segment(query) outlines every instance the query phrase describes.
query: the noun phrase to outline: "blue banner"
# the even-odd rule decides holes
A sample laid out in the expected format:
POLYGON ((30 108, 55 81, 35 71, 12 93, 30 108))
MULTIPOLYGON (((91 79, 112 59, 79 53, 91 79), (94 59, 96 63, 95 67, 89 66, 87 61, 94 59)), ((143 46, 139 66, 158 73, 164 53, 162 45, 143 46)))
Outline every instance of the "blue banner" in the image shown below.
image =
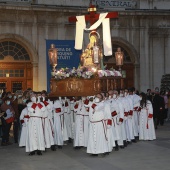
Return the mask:
POLYGON ((81 50, 76 50, 74 49, 75 41, 73 40, 46 40, 46 46, 47 66, 47 91, 50 92, 50 85, 51 73, 51 69, 48 55, 48 51, 50 48, 51 44, 55 44, 55 46, 57 49, 58 59, 57 64, 58 62, 56 69, 58 70, 62 68, 69 68, 78 67, 80 62, 80 56, 82 52, 81 50))

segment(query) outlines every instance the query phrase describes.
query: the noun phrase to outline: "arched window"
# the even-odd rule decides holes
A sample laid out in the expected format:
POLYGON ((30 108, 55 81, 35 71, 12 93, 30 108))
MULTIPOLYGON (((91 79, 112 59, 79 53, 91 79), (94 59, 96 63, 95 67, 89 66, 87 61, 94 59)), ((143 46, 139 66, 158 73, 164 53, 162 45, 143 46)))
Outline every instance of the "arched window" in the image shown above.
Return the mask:
POLYGON ((0 61, 3 60, 7 59, 5 58, 10 58, 11 60, 13 59, 15 61, 30 61, 30 57, 28 53, 24 47, 19 44, 15 42, 9 41, 3 41, 1 42, 0 43, 0 61))

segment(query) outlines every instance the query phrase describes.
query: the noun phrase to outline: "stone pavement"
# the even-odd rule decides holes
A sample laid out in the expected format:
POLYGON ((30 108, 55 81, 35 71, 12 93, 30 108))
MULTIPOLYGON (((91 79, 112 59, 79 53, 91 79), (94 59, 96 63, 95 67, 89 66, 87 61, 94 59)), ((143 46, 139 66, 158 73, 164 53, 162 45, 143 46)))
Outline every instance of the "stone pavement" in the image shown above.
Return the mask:
POLYGON ((28 156, 28 153, 25 153, 25 148, 19 148, 17 144, 15 144, 8 146, 0 146, 0 170, 113 170, 170 170, 170 122, 166 122, 164 126, 158 126, 158 129, 156 131, 157 139, 153 141, 141 141, 134 143, 130 145, 126 148, 118 151, 114 151, 109 155, 105 157, 97 156, 99 157, 93 157, 87 154, 85 149, 77 150, 73 149, 72 144, 69 144, 63 147, 63 149, 59 149, 55 152, 48 150, 41 156, 28 156))

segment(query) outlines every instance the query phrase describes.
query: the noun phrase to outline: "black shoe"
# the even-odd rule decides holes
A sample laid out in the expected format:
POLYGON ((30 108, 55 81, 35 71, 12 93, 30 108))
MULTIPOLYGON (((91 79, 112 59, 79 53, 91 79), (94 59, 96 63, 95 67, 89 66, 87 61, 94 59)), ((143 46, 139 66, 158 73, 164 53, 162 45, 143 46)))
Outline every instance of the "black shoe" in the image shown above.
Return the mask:
POLYGON ((132 143, 131 141, 127 141, 128 146, 129 144, 133 144, 132 143))
POLYGON ((35 155, 35 151, 33 151, 29 153, 29 156, 35 155))
POLYGON ((114 151, 119 151, 119 147, 117 146, 113 148, 116 150, 114 151))
POLYGON ((8 144, 4 142, 3 143, 2 141, 1 146, 7 146, 8 144))
POLYGON ((52 145, 51 148, 52 151, 56 151, 56 146, 54 145, 52 145))
POLYGON ((137 143, 137 142, 134 138, 132 141, 133 143, 137 143))
POLYGON ((104 153, 100 155, 102 156, 103 157, 104 157, 108 154, 104 153))
POLYGON ((124 149, 124 146, 120 146, 121 149, 124 149))
POLYGON ((58 149, 62 149, 62 146, 60 145, 58 145, 58 149))
POLYGON ((127 147, 128 143, 127 145, 127 141, 123 141, 124 145, 124 147, 127 147))
POLYGON ((135 140, 138 141, 139 140, 139 136, 135 136, 135 140))
POLYGON ((42 155, 42 152, 39 150, 37 150, 37 155, 42 155))
POLYGON ((108 155, 111 153, 109 152, 104 153, 107 155, 108 155))
POLYGON ((91 156, 97 157, 99 155, 97 154, 91 154, 91 156))
POLYGON ((72 143, 72 139, 70 138, 69 137, 68 143, 72 143))

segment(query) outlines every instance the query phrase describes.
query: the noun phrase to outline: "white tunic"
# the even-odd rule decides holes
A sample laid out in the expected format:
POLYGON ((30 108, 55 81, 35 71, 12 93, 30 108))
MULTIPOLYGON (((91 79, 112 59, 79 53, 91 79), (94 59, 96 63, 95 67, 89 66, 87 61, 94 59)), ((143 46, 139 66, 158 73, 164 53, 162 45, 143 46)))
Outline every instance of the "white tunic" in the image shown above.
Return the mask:
POLYGON ((108 152, 107 139, 106 133, 106 129, 104 119, 104 103, 102 102, 98 103, 95 103, 96 105, 97 106, 92 108, 93 104, 90 108, 89 113, 89 121, 90 119, 89 128, 89 136, 88 140, 87 153, 96 154, 98 154, 108 152))
POLYGON ((130 141, 134 139, 134 133, 133 118, 133 101, 131 96, 129 95, 125 97, 127 100, 129 107, 127 123, 128 123, 128 128, 129 130, 128 131, 129 133, 127 137, 129 138, 126 140, 130 141), (130 115, 130 112, 132 112, 132 115, 130 115))
POLYGON ((142 108, 140 113, 139 120, 139 140, 152 140, 156 139, 155 130, 153 120, 153 110, 152 105, 150 101, 147 101, 147 103, 146 107, 142 108))
POLYGON ((28 108, 27 107, 23 109, 20 116, 20 121, 22 122, 21 137, 20 135, 19 147, 20 147, 26 146, 26 140, 28 129, 29 114, 28 108))
POLYGON ((69 117, 70 115, 70 122, 71 120, 70 124, 71 128, 70 126, 71 133, 70 137, 73 139, 74 139, 75 127, 75 116, 74 109, 75 101, 74 100, 70 100, 70 112, 69 117))
POLYGON ((27 106, 28 106, 28 110, 30 114, 30 117, 28 125, 28 131, 26 141, 26 152, 31 152, 37 150, 41 150, 41 151, 45 150, 45 142, 43 128, 42 118, 43 116, 43 112, 45 109, 45 107, 43 103, 42 102, 38 103, 34 103, 30 102, 27 106), (35 109, 31 106, 36 105, 35 109))
MULTIPOLYGON (((56 145, 63 145, 64 138, 64 134, 66 134, 67 133, 66 128, 63 127, 67 125, 65 125, 63 109, 61 102, 59 100, 55 100, 57 101, 54 101, 54 141, 56 145), (66 132, 63 131, 65 130, 66 132)), ((68 139, 68 136, 67 137, 68 139)))
POLYGON ((64 105, 63 110, 64 108, 64 116, 66 127, 67 133, 69 138, 73 138, 72 128, 71 117, 71 111, 70 100, 68 99, 66 99, 63 101, 64 105))
POLYGON ((63 100, 60 100, 61 104, 62 104, 63 112, 62 116, 60 116, 62 120, 62 127, 63 141, 67 141, 68 139, 67 127, 66 123, 67 119, 67 107, 65 107, 65 99, 61 99, 63 100))
POLYGON ((110 99, 111 112, 112 118, 112 131, 114 138, 116 141, 120 139, 119 131, 118 127, 119 129, 118 125, 119 126, 117 123, 117 119, 119 112, 119 106, 116 100, 114 99, 110 99))
POLYGON ((129 134, 129 130, 127 122, 129 108, 128 104, 125 98, 126 97, 120 97, 120 101, 121 100, 124 112, 123 121, 121 126, 122 132, 122 136, 123 140, 125 140, 126 142, 127 138, 127 134, 129 134))
POLYGON ((75 107, 74 110, 76 116, 75 127, 74 146, 82 146, 87 147, 88 140, 88 136, 89 122, 89 116, 85 106, 83 102, 84 101, 78 100, 80 101, 76 102, 75 106, 79 106, 77 107, 75 107))
POLYGON ((45 146, 46 148, 50 148, 53 144, 54 146, 54 130, 53 123, 51 119, 52 112, 52 108, 49 102, 45 101, 44 100, 44 104, 46 108, 44 112, 43 113, 43 117, 42 119, 43 123, 43 127, 45 142, 45 146))
POLYGON ((104 119, 106 124, 106 128, 107 140, 108 138, 107 142, 108 148, 108 152, 111 152, 113 148, 114 146, 115 148, 115 141, 112 131, 112 119, 110 105, 110 101, 106 100, 105 102, 104 100, 104 119))
POLYGON ((118 128, 119 132, 119 135, 120 139, 118 140, 118 144, 119 146, 123 146, 124 134, 125 136, 124 122, 123 123, 124 119, 124 108, 123 103, 120 97, 119 99, 118 97, 117 102, 119 107, 119 111, 117 119, 118 128))
POLYGON ((133 95, 133 106, 134 108, 133 113, 133 117, 134 131, 134 136, 139 136, 139 114, 138 109, 140 106, 140 97, 138 95, 134 94, 133 95))

